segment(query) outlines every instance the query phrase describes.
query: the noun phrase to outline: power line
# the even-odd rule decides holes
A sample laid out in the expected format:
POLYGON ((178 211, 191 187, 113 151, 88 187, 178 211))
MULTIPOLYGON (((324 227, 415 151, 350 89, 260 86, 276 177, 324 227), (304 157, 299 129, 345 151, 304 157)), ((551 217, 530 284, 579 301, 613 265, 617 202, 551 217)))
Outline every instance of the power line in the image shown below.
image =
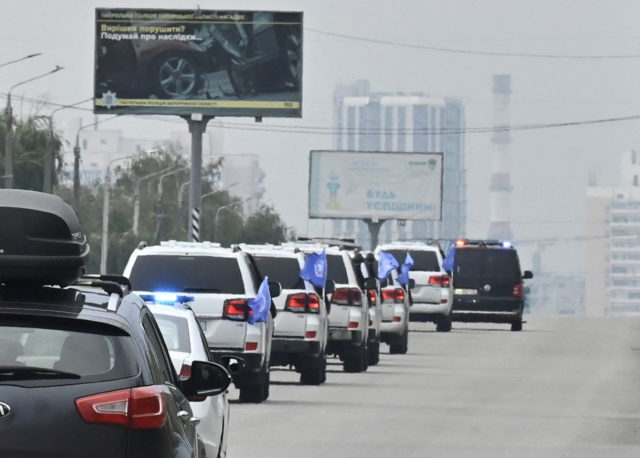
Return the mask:
POLYGON ((600 55, 582 55, 560 54, 538 53, 523 53, 501 52, 441 47, 386 40, 374 38, 340 33, 305 27, 304 30, 322 35, 338 38, 364 42, 384 45, 439 52, 459 54, 499 57, 516 57, 527 58, 550 59, 598 60, 611 59, 633 59, 640 58, 640 54, 600 55))

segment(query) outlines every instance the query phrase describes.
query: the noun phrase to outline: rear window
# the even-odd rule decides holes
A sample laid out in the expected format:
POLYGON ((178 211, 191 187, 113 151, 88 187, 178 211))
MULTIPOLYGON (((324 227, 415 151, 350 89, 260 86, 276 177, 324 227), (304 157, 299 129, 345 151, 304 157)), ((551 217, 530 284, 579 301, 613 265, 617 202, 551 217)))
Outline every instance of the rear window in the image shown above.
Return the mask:
POLYGON ((327 255, 327 281, 333 281, 338 284, 348 284, 349 282, 346 269, 342 255, 327 255))
POLYGON ((245 294, 244 284, 238 262, 235 257, 189 256, 151 255, 153 256, 138 256, 130 274, 130 280, 134 290, 154 292, 159 291, 182 292, 204 292, 230 294, 245 294))
POLYGON ((393 250, 384 250, 394 255, 393 256, 398 260, 399 264, 403 263, 406 257, 407 252, 410 253, 414 263, 411 269, 413 271, 440 271, 440 267, 436 253, 434 251, 416 250, 399 250, 395 249, 393 250))
POLYGON ((516 252, 511 249, 480 249, 466 248, 466 249, 456 249, 454 260, 454 282, 464 281, 481 282, 499 279, 508 282, 518 281, 521 275, 518 257, 516 252))
POLYGON ((300 267, 298 259, 294 258, 260 256, 254 255, 255 261, 262 276, 268 276, 270 281, 275 281, 280 283, 283 289, 305 289, 304 281, 300 277, 300 267))
POLYGON ((107 325, 90 326, 90 333, 80 320, 38 319, 28 318, 0 317, 0 384, 13 384, 35 386, 85 383, 120 379, 134 376, 139 372, 131 345, 131 338, 122 331, 107 325))
POLYGON ((158 314, 154 313, 154 317, 160 330, 168 350, 173 351, 177 351, 187 353, 191 352, 189 333, 189 328, 187 319, 183 317, 158 314))

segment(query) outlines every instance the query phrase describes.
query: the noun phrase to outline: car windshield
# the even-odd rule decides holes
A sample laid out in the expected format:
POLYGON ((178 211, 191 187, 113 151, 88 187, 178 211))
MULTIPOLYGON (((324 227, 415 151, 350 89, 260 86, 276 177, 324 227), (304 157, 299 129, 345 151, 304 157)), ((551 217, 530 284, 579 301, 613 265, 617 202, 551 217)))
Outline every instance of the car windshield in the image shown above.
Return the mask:
POLYGON ((173 351, 177 351, 187 353, 191 352, 188 321, 185 317, 161 314, 154 311, 154 316, 167 346, 168 350, 173 351))
POLYGON ((384 250, 394 255, 393 256, 398 260, 399 264, 403 263, 406 257, 406 254, 409 253, 413 259, 414 263, 411 269, 413 271, 440 271, 440 267, 436 253, 434 251, 418 250, 404 250, 394 249, 392 250, 384 250))
POLYGON ((279 282, 284 289, 305 289, 304 281, 300 277, 300 267, 298 259, 294 258, 260 256, 256 255, 254 258, 262 276, 268 276, 270 281, 279 282))
POLYGON ((506 249, 482 249, 468 248, 456 250, 454 261, 454 286, 476 286, 489 281, 494 282, 514 283, 520 279, 520 269, 517 254, 514 250, 506 249))
POLYGON ((245 290, 242 275, 236 257, 192 256, 150 255, 137 258, 130 275, 130 280, 135 291, 206 292, 229 294, 244 294, 245 290))
POLYGON ((347 273, 343 258, 341 254, 337 254, 333 255, 329 254, 327 256, 327 281, 333 281, 337 284, 348 284, 349 282, 347 273))
POLYGON ((83 383, 119 379, 134 376, 137 372, 136 360, 130 357, 130 338, 118 330, 106 328, 89 332, 83 328, 82 323, 73 323, 74 320, 35 320, 25 318, 19 321, 7 318, 0 318, 0 383, 13 383, 17 381, 54 381, 58 384, 65 383, 83 383))

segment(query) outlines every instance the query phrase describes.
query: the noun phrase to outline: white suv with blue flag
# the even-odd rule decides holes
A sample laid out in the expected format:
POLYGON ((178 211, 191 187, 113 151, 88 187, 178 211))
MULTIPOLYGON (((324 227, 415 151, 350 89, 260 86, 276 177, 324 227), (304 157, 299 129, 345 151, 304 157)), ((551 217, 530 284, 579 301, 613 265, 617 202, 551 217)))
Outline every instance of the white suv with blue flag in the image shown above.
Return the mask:
POLYGON ((270 359, 274 319, 277 313, 270 298, 279 296, 281 285, 261 277, 253 259, 248 253, 238 250, 222 248, 218 244, 169 241, 156 246, 141 246, 133 252, 125 268, 124 275, 130 278, 134 291, 152 300, 159 292, 190 296, 190 304, 202 328, 214 360, 224 364, 233 359, 242 360, 241 368, 232 374, 234 383, 240 391, 240 400, 244 402, 262 402, 269 397, 270 359))
POLYGON ((378 251, 378 279, 380 283, 380 297, 382 308, 382 320, 380 330, 382 342, 387 343, 391 354, 405 354, 408 350, 409 324, 409 312, 410 308, 409 295, 410 288, 414 283, 409 277, 409 272, 413 262, 410 254, 406 254, 402 264, 400 264, 393 254, 383 251, 378 251))
POLYGON ((329 331, 326 354, 338 356, 343 363, 344 372, 362 372, 368 368, 368 341, 369 323, 368 300, 366 292, 360 287, 352 258, 348 250, 326 244, 306 243, 288 244, 288 246, 296 247, 309 256, 320 256, 322 252, 326 258, 326 276, 327 285, 325 291, 327 307, 329 308, 329 331))
POLYGON ((414 288, 410 289, 410 321, 434 322, 438 332, 447 332, 451 330, 451 324, 452 288, 449 276, 443 267, 444 254, 438 245, 419 242, 396 242, 377 246, 376 251, 377 255, 382 251, 392 254, 400 262, 404 262, 408 253, 414 262, 408 273, 409 277, 415 282, 414 288))
POLYGON ((286 247, 269 245, 250 245, 242 244, 238 247, 252 255, 261 275, 268 276, 270 280, 280 283, 282 287, 282 294, 273 300, 277 310, 271 352, 271 366, 293 366, 300 375, 300 384, 317 385, 326 382, 326 348, 328 329, 328 319, 326 307, 321 292, 314 289, 314 284, 323 289, 326 277, 326 260, 319 259, 314 263, 316 256, 312 255, 307 260, 311 262, 305 267, 305 255, 297 249, 290 249, 286 247))

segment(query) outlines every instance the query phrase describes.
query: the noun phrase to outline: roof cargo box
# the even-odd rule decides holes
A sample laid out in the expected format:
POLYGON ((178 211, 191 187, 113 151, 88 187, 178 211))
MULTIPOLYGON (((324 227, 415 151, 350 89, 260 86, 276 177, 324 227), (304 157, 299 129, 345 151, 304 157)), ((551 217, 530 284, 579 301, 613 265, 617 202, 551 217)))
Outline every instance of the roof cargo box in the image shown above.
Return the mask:
POLYGON ((58 285, 65 286, 75 282, 83 273, 85 262, 89 254, 89 247, 84 234, 80 232, 79 220, 72 208, 57 196, 33 191, 6 189, 0 189, 0 283, 10 284, 58 285))

